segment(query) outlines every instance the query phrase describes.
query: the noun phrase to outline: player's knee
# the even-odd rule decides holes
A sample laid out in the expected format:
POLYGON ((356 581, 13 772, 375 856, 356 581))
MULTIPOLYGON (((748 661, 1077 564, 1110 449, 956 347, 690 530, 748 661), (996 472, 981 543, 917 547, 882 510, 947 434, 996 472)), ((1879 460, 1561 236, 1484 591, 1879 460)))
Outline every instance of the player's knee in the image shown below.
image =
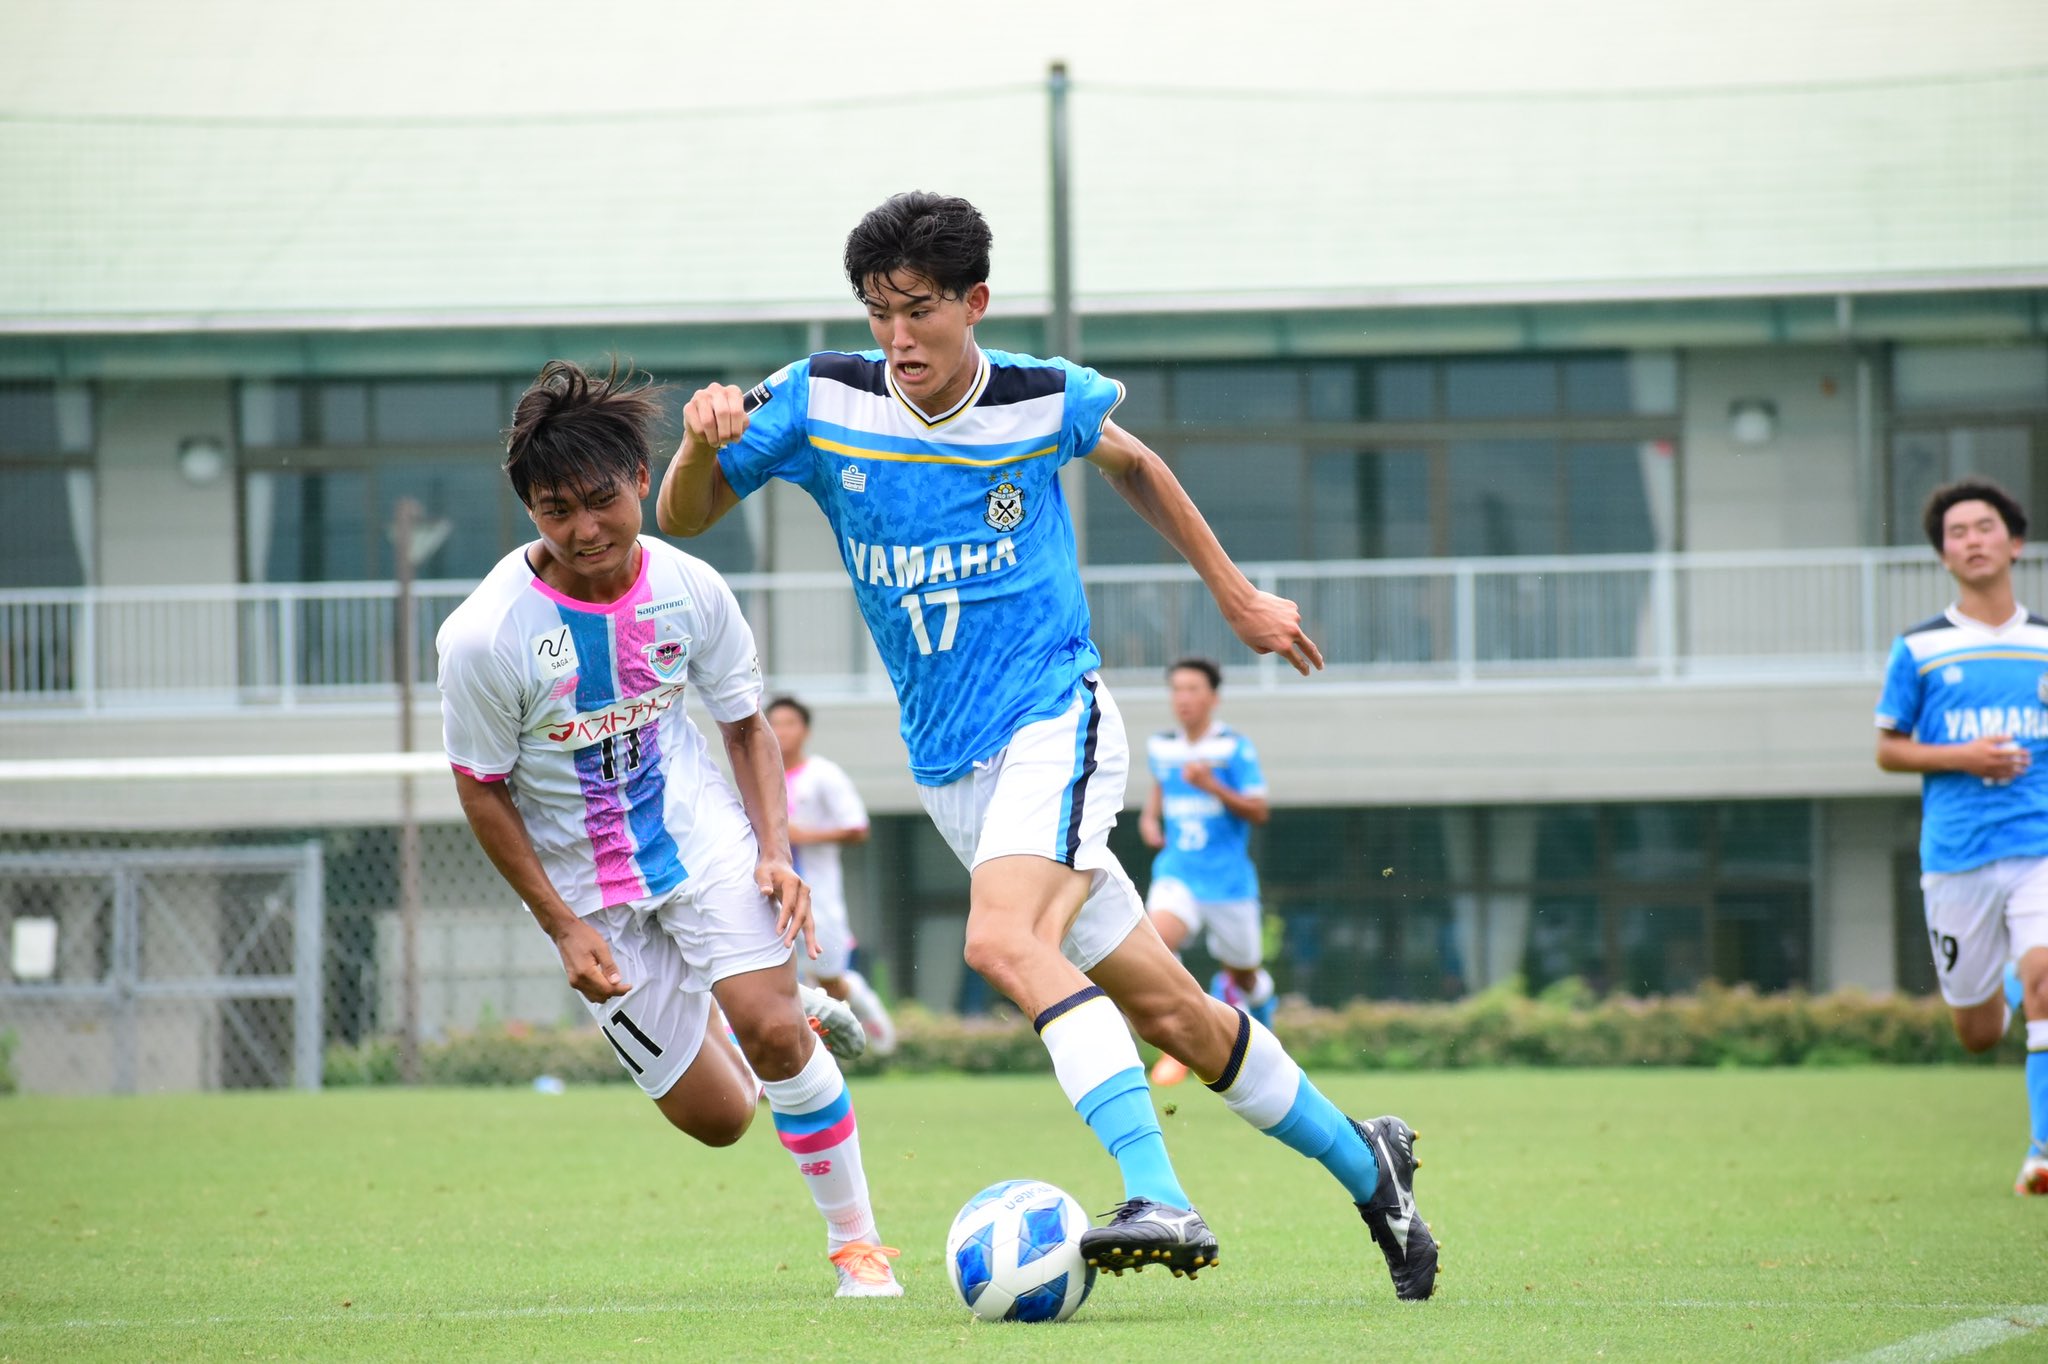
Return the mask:
POLYGON ((740 1106, 731 1111, 708 1116, 693 1129, 684 1129, 706 1147, 721 1148, 735 1145, 750 1128, 753 1112, 752 1106, 740 1106))
POLYGON ((756 1021, 739 1034, 742 1048, 754 1072, 765 1080, 787 1079, 799 1072, 809 1057, 813 1036, 807 1024, 800 1018, 778 1018, 756 1021))
POLYGON ((1035 944, 1027 936, 1010 931, 1003 925, 979 924, 969 921, 963 954, 966 964, 1007 995, 1014 997, 1013 987, 1023 962, 1028 959, 1035 944))

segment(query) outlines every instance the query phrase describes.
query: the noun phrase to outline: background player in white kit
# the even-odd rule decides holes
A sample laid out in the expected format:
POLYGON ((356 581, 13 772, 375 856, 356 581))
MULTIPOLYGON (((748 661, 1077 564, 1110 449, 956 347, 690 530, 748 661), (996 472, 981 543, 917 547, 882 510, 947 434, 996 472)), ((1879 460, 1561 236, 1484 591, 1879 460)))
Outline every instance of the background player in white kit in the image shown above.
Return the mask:
POLYGON ((437 634, 445 743, 464 812, 480 844, 558 948, 567 975, 626 1068, 673 1126, 711 1147, 737 1142, 754 1117, 758 1074, 778 1131, 824 1217, 841 1296, 901 1296, 872 1218, 852 1104, 836 1064, 800 1005, 792 949, 800 932, 814 952, 807 891, 790 865, 779 752, 759 707, 761 684, 752 635, 728 586, 707 563, 638 534, 659 393, 552 361, 517 402, 505 470, 541 537, 503 558, 437 634), (718 772, 682 701, 690 687, 719 726, 739 793, 718 772), (707 1027, 714 995, 744 1049, 752 1076, 720 1029, 707 1027))
MULTIPOLYGON (((1210 659, 1189 657, 1168 666, 1169 702, 1178 728, 1149 736, 1146 759, 1154 782, 1140 817, 1141 838, 1157 851, 1147 901, 1153 925, 1168 948, 1178 953, 1191 934, 1203 932, 1206 948, 1222 967, 1209 983, 1210 996, 1244 1009, 1268 1029, 1274 1024, 1275 984, 1263 965, 1263 921, 1257 873, 1249 851, 1250 829, 1271 817, 1265 779, 1251 739, 1217 720, 1221 667, 1210 659)), ((1169 1054, 1161 1054, 1150 1075, 1154 1084, 1171 1086, 1186 1078, 1187 1067, 1169 1054)))
POLYGON ((779 744, 788 792, 789 836, 797 870, 810 890, 818 948, 817 957, 799 963, 799 973, 850 1006, 866 1032, 870 1050, 883 1057, 894 1051, 896 1030, 878 994, 850 962, 855 943, 846 901, 840 849, 845 845, 865 842, 869 832, 868 812, 850 778, 837 763, 806 751, 811 729, 811 711, 793 696, 780 696, 764 709, 779 744))
POLYGON ((1972 477, 1936 489, 1925 506, 1922 528, 1958 586, 1958 599, 1943 614, 1908 629, 1893 645, 1876 714, 1878 765, 1888 771, 1923 773, 1922 881, 1933 962, 1960 1041, 1972 1052, 1996 1047, 2009 1026, 2011 1009, 2003 982, 2009 957, 2018 959, 2028 1042, 2026 1075, 2032 1138, 2014 1187, 2019 1194, 2048 1195, 2048 780, 2033 771, 2035 752, 2048 748, 2048 621, 2025 610, 2014 598, 2010 573, 2022 547, 2028 522, 2018 501, 1996 484, 1972 477))

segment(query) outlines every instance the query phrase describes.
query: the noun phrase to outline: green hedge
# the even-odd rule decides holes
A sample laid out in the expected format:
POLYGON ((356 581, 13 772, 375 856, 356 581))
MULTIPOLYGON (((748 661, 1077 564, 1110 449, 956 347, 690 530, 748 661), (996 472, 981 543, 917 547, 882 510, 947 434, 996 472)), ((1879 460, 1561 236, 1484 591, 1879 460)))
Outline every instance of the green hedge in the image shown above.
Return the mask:
MULTIPOLYGON (((1512 984, 1451 1004, 1359 1002, 1341 1009, 1283 1007, 1276 1030, 1302 1065, 1317 1070, 1405 1070, 1479 1067, 1722 1066, 1979 1063, 2023 1059, 2024 1043, 2015 1028, 1998 1052, 1970 1058, 1957 1043, 1945 1007, 1935 997, 1875 997, 1860 993, 1759 995, 1745 988, 1706 987, 1697 995, 1654 999, 1593 998, 1574 981, 1528 999, 1512 984)), ((599 1033, 586 1027, 529 1027, 491 1026, 421 1046, 422 1079, 438 1085, 525 1084, 546 1073, 572 1083, 623 1082, 628 1078, 599 1033)), ((966 1018, 932 1014, 908 1005, 898 1012, 899 1048, 887 1061, 864 1058, 848 1067, 855 1072, 1027 1072, 1048 1070, 1048 1058, 1029 1025, 1016 1016, 966 1018)), ((327 1050, 325 1078, 328 1085, 395 1084, 398 1070, 396 1041, 382 1038, 327 1050)))
POLYGON ((13 1030, 0 1030, 0 1096, 17 1092, 18 1081, 13 1064, 14 1053, 18 1044, 18 1036, 13 1030))

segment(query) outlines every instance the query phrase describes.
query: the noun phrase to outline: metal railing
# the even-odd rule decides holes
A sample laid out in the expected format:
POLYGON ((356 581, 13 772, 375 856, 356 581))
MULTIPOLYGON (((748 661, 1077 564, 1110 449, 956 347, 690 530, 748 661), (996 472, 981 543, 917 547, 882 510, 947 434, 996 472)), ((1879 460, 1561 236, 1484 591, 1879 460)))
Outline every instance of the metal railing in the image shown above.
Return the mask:
MULTIPOLYGON (((1549 680, 1679 682, 1750 676, 1871 679, 1879 670, 1893 634, 1951 600, 1949 577, 1925 548, 1247 564, 1258 585, 1298 601, 1329 666, 1311 685, 1524 686, 1549 680)), ((228 707, 289 707, 390 698, 395 685, 396 586, 362 582, 0 591, 0 709, 165 710, 228 707)), ((815 696, 888 695, 888 680, 856 611, 847 578, 833 571, 732 576, 775 683, 815 696)), ((1245 659, 1192 570, 1178 566, 1098 566, 1085 570, 1095 637, 1112 678, 1155 680, 1161 666, 1186 653, 1245 659)), ((419 683, 433 681, 435 630, 474 585, 466 581, 425 581, 418 586, 419 683)), ((1276 659, 1239 670, 1238 688, 1299 685, 1276 659)), ((2021 600, 2048 602, 2048 567, 2023 560, 2016 573, 2021 600)))

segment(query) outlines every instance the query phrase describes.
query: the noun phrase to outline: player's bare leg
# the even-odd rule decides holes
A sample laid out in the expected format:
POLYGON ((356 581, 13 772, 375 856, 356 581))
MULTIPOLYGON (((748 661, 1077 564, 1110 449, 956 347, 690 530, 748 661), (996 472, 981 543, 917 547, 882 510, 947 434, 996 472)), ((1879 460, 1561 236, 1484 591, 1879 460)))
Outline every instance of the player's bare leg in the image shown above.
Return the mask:
POLYGON ((756 1109, 757 1082, 714 1014, 695 1059, 668 1091, 653 1101, 673 1127, 707 1146, 720 1147, 735 1144, 749 1128, 756 1109))
POLYGON ((1130 1030, 1112 1001, 1063 955, 1059 946, 1101 874, 1079 871, 1046 858, 1019 855, 992 859, 973 869, 966 961, 1030 1016, 1050 1057, 1063 1092, 1118 1165, 1126 1194, 1107 1227, 1091 1229, 1080 1242, 1089 1263, 1116 1271, 1146 1263, 1165 1263, 1179 1272, 1215 1262, 1215 1241, 1174 1175, 1130 1030))
POLYGON ((727 977, 712 988, 763 1086, 780 1140, 791 1153, 828 1227, 828 1249, 839 1278, 839 1296, 901 1296, 887 1260, 897 1252, 880 1244, 868 1196, 854 1111, 844 1080, 828 1048, 813 1031, 798 996, 794 957, 780 965, 727 977))
POLYGON ((1292 1149, 1321 1163, 1344 1186, 1385 1257, 1398 1297, 1414 1300, 1432 1295, 1437 1266, 1437 1247, 1427 1225, 1416 1212, 1413 1196, 1413 1132, 1400 1118, 1388 1116, 1361 1123, 1344 1115, 1318 1091, 1269 1030, 1249 1015, 1209 996, 1146 923, 1140 925, 1089 974, 1121 1007, 1144 1039, 1179 1058, 1239 1116, 1292 1149))
MULTIPOLYGON (((1148 916, 1154 929, 1167 949, 1177 957, 1188 935, 1188 926, 1178 915, 1160 910, 1152 910, 1148 916)), ((1186 1065, 1170 1053, 1162 1052, 1150 1072, 1150 1079, 1155 1086, 1170 1087, 1184 1081, 1189 1072, 1186 1065)))

